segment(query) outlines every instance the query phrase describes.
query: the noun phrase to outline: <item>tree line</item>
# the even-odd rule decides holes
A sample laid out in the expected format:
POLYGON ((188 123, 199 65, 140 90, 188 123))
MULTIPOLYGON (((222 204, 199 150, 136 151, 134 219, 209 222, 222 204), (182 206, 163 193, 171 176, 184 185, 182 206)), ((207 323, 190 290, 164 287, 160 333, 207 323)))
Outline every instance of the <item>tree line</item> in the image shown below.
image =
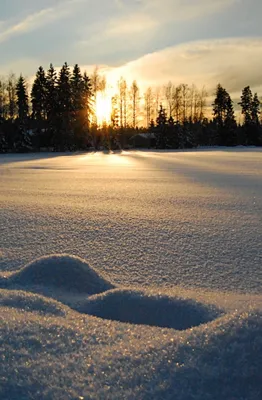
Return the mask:
POLYGON ((150 131, 154 133, 154 143, 157 148, 191 148, 199 146, 235 146, 239 145, 248 146, 262 146, 262 127, 260 119, 260 102, 257 93, 253 94, 249 86, 244 88, 238 105, 240 106, 243 119, 243 123, 237 123, 232 100, 227 90, 218 84, 216 89, 214 101, 212 105, 213 109, 212 118, 208 119, 204 115, 202 111, 200 115, 192 114, 186 115, 183 100, 179 117, 174 118, 174 114, 171 110, 168 115, 167 111, 161 104, 156 122, 151 120, 150 131))
POLYGON ((237 123, 232 99, 226 89, 218 83, 212 108, 212 117, 207 118, 207 101, 208 95, 205 88, 199 89, 194 85, 181 84, 176 86, 170 82, 162 88, 149 88, 142 94, 136 80, 128 87, 126 80, 122 77, 111 100, 111 120, 97 121, 96 111, 97 97, 101 93, 106 95, 107 85, 105 77, 101 76, 97 68, 90 77, 86 72, 82 73, 77 63, 72 69, 65 63, 57 73, 52 63, 47 71, 39 67, 29 92, 27 82, 21 74, 17 80, 13 73, 7 78, 0 79, 0 152, 12 152, 35 151, 46 149, 55 151, 96 149, 103 148, 126 148, 134 135, 151 133, 148 145, 157 148, 190 148, 200 146, 209 146, 262 145, 262 130, 260 118, 260 103, 257 93, 253 94, 249 86, 244 88, 238 104, 242 113, 242 123, 237 123))

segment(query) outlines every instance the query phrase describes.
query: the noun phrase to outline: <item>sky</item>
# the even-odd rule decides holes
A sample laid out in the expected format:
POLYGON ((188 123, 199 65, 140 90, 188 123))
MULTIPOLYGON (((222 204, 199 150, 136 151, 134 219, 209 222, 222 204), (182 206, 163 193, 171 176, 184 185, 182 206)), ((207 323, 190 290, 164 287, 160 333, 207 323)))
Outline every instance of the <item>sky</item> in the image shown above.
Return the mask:
POLYGON ((208 91, 212 92, 219 81, 234 96, 238 95, 244 86, 250 85, 252 89, 262 95, 262 0, 256 0, 40 0, 1 0, 0 27, 0 75, 5 75, 12 71, 18 74, 22 73, 28 78, 33 76, 40 65, 47 69, 51 62, 58 68, 66 61, 71 65, 77 63, 89 72, 97 65, 101 68, 101 72, 106 74, 109 81, 113 83, 122 75, 130 82, 135 78, 143 87, 163 85, 171 80, 175 84, 186 83, 190 85, 194 83, 199 87, 205 86, 208 91))

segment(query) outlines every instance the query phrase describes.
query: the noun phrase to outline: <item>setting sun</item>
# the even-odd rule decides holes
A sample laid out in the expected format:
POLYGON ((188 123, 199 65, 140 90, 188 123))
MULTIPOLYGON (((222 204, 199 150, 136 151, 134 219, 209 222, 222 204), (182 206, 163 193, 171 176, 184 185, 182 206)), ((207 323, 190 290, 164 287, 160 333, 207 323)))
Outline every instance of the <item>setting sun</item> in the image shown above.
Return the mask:
POLYGON ((96 112, 97 124, 101 126, 105 123, 108 124, 111 122, 111 112, 112 108, 111 101, 111 97, 106 93, 97 92, 96 105, 96 112))

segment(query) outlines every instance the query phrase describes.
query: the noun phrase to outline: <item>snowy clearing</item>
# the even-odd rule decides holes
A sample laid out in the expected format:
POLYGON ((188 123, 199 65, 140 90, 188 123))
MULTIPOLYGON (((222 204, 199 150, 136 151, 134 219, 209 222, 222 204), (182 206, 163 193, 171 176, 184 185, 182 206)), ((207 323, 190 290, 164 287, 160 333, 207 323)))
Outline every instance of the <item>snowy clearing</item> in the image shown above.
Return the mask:
POLYGON ((134 151, 111 154, 54 154, 0 155, 0 399, 6 399, 200 399, 236 399, 260 400, 262 396, 262 246, 262 149, 228 149, 164 152, 134 151))

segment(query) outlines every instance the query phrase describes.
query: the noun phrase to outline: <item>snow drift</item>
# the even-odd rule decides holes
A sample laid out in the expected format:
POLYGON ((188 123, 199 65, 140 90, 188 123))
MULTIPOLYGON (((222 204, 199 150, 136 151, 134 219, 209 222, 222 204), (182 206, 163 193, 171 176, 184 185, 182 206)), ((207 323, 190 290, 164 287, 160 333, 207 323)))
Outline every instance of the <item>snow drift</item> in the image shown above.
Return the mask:
POLYGON ((21 291, 11 290, 0 290, 0 307, 7 307, 20 310, 24 312, 36 312, 42 315, 49 315, 58 316, 62 317, 67 315, 66 309, 67 308, 60 303, 42 296, 34 294, 21 291))
POLYGON ((132 325, 132 330, 122 324, 86 316, 73 313, 66 318, 42 318, 33 313, 18 313, 13 309, 7 310, 0 306, 0 400, 39 398, 45 400, 54 399, 127 399, 228 400, 235 399, 260 400, 262 396, 261 370, 262 362, 262 313, 254 310, 239 313, 227 314, 210 323, 189 330, 181 331, 145 326, 132 325))
POLYGON ((40 258, 28 264, 20 270, 15 272, 9 277, 4 280, 7 286, 13 285, 27 287, 31 285, 48 286, 74 292, 77 292, 89 294, 97 294, 113 288, 115 286, 112 284, 101 275, 99 274, 84 261, 81 258, 67 255, 52 255, 50 256, 40 258))

